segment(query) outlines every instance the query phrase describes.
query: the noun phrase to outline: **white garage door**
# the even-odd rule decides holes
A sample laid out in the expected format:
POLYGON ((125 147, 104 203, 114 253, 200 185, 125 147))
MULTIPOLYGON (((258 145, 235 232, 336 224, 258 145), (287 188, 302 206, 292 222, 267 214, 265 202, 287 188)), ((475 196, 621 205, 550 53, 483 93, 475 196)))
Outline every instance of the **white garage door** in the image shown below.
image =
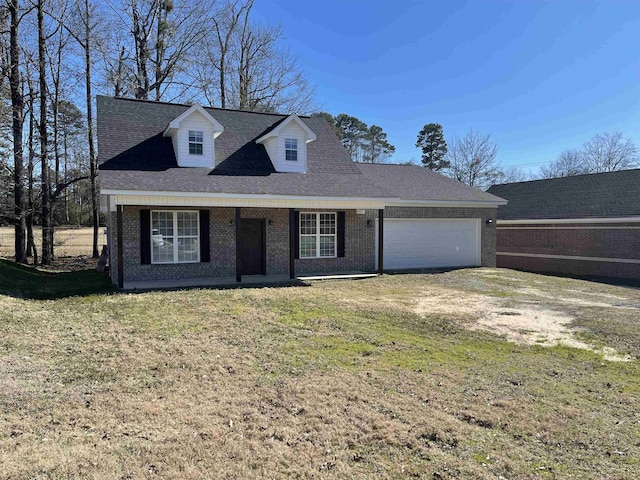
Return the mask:
MULTIPOLYGON (((480 219, 397 219, 389 218, 384 220, 384 270, 401 269, 453 267, 480 266, 480 219)), ((378 237, 376 234, 376 251, 378 237)))

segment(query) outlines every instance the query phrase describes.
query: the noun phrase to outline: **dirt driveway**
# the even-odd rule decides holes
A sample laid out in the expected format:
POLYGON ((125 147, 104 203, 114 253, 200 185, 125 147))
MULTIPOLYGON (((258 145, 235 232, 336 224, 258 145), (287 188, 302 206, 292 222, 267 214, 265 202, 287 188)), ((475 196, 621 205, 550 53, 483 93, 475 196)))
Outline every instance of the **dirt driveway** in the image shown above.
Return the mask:
MULTIPOLYGON (((563 282, 576 281, 553 277, 540 277, 536 280, 524 273, 502 269, 484 269, 466 272, 477 281, 476 287, 483 293, 466 292, 462 295, 460 291, 434 285, 423 291, 413 310, 421 315, 440 314, 462 318, 467 328, 486 330, 502 335, 508 340, 520 344, 537 344, 545 346, 561 345, 600 352, 607 361, 632 361, 631 355, 618 352, 614 347, 606 345, 595 345, 584 340, 585 328, 576 325, 578 320, 587 313, 596 314, 605 310, 613 316, 615 312, 640 315, 640 293, 636 288, 622 289, 591 282, 578 282, 579 287, 571 289, 563 288, 563 282), (496 283, 505 288, 491 291, 482 291, 483 283, 496 283), (609 288, 616 288, 616 294, 608 293, 609 288), (627 291, 628 295, 619 294, 627 291)), ((474 288, 473 281, 464 286, 474 288)))

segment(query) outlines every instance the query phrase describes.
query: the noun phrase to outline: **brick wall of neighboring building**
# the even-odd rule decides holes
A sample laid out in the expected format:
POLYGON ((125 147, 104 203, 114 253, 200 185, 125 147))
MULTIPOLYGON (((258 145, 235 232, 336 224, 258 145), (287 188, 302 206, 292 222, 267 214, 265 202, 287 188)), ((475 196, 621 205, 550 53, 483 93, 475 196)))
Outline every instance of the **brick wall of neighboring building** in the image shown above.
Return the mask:
POLYGON ((640 223, 612 223, 574 224, 562 224, 500 225, 498 229, 497 258, 497 266, 542 273, 558 273, 581 276, 598 276, 640 279, 640 264, 632 261, 640 261, 640 223), (589 257, 585 258, 553 258, 553 256, 576 257, 589 257), (596 260, 601 259, 615 259, 618 261, 596 260))
POLYGON ((481 218, 481 266, 488 267, 496 267, 496 230, 497 208, 467 208, 415 207, 387 207, 384 214, 386 218, 431 218, 435 219, 440 218, 444 219, 457 218, 481 218), (490 218, 492 223, 487 223, 490 218))

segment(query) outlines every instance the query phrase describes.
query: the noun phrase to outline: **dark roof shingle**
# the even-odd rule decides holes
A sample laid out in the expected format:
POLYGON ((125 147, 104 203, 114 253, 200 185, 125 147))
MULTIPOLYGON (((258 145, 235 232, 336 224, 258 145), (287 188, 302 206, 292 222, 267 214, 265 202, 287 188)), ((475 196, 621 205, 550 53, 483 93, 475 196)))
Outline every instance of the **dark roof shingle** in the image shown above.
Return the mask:
POLYGON ((412 165, 372 164, 358 163, 358 168, 368 180, 377 185, 383 186, 395 197, 405 200, 428 201, 488 202, 500 202, 502 199, 476 188, 471 187, 456 180, 419 166, 412 165))
POLYGON ((498 218, 506 220, 523 219, 541 219, 623 217, 640 215, 640 169, 539 180, 506 184, 495 185, 489 188, 488 192, 508 200, 508 205, 499 207, 498 218))
POLYGON ((120 190, 316 196, 383 198, 399 198, 411 200, 500 201, 496 197, 420 167, 412 167, 397 165, 370 165, 354 164, 330 125, 321 117, 299 117, 316 135, 316 140, 307 144, 307 174, 275 172, 264 146, 254 142, 284 119, 286 115, 269 114, 211 108, 205 108, 226 129, 215 141, 215 168, 178 168, 171 140, 162 136, 169 123, 189 108, 190 106, 97 96, 98 113, 97 122, 101 189, 120 190))

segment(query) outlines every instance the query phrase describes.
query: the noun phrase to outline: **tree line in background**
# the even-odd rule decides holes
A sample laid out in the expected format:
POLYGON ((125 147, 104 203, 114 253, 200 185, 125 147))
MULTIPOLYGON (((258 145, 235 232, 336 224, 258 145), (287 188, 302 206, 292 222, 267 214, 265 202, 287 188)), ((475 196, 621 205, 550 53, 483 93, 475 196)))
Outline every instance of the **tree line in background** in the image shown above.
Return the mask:
POLYGON ((541 178, 564 177, 592 173, 599 173, 630 169, 636 167, 640 160, 639 152, 634 142, 629 138, 625 138, 621 132, 597 134, 586 142, 578 149, 571 149, 561 152, 557 159, 546 166, 541 167, 540 172, 541 178))
MULTIPOLYGON (((563 151, 556 160, 541 168, 538 175, 532 174, 517 166, 503 167, 497 160, 498 146, 489 135, 470 129, 461 136, 446 139, 442 125, 435 123, 424 124, 417 136, 416 146, 421 150, 421 166, 442 173, 466 184, 486 190, 491 184, 504 183, 591 173, 599 173, 632 168, 638 165, 639 157, 637 148, 632 140, 624 137, 620 132, 598 134, 584 144, 581 149, 563 151)), ((395 147, 388 142, 387 135, 380 126, 374 125, 369 126, 360 119, 343 113, 335 116, 325 112, 317 112, 312 115, 326 118, 354 162, 379 163, 386 162, 395 151, 395 147)))
POLYGON ((460 137, 455 137, 446 142, 441 124, 431 123, 425 125, 418 134, 416 146, 422 150, 422 165, 426 168, 441 172, 466 184, 485 189, 493 184, 569 176, 592 173, 602 173, 628 169, 637 166, 640 160, 638 149, 630 138, 624 138, 621 132, 597 134, 582 145, 581 149, 563 151, 556 160, 545 166, 541 167, 539 175, 533 175, 516 166, 502 167, 496 159, 498 147, 488 134, 482 134, 472 129, 460 137))
POLYGON ((269 112, 308 112, 312 110, 314 90, 298 63, 283 43, 281 26, 257 23, 251 16, 254 0, 184 2, 174 0, 1 0, 0 10, 0 224, 13 225, 15 230, 15 259, 20 262, 32 261, 48 264, 54 259, 55 227, 61 224, 92 224, 94 232, 92 254, 98 256, 99 206, 94 124, 92 102, 95 94, 188 103, 198 102, 220 107, 269 112), (35 245, 34 226, 42 228, 42 244, 35 245))

